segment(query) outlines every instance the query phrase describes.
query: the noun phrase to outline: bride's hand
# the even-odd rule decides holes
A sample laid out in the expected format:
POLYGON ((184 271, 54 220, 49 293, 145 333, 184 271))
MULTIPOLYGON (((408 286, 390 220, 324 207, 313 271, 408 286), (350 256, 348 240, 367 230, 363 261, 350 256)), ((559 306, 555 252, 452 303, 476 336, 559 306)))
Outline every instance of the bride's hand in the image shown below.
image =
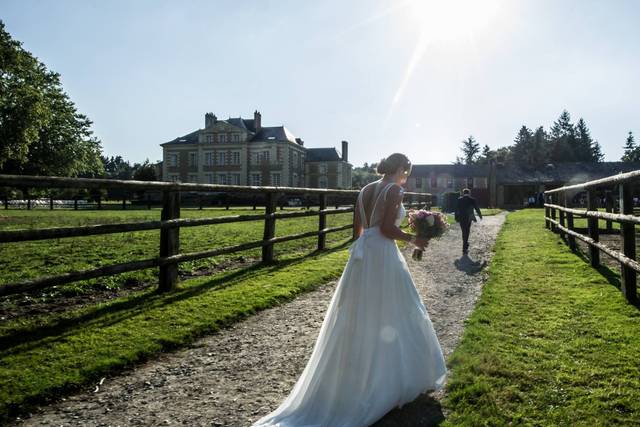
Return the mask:
POLYGON ((428 245, 429 244, 429 240, 428 238, 420 237, 416 237, 414 244, 415 246, 421 249, 425 249, 428 245))

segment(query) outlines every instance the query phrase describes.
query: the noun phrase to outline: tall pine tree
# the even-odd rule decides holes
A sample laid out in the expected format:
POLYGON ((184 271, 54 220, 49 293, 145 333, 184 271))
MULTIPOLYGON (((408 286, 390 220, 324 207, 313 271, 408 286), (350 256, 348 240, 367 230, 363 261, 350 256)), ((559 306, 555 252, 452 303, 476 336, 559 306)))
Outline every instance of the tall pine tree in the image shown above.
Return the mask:
POLYGON ((480 152, 480 145, 471 134, 468 138, 462 141, 462 147, 461 149, 463 153, 463 159, 464 163, 468 165, 473 164, 478 160, 478 156, 480 152))
POLYGON ((519 131, 514 141, 514 144, 512 148, 512 158, 517 164, 525 166, 533 166, 533 160, 534 156, 533 149, 533 133, 526 126, 522 126, 519 131))
POLYGON ((625 162, 636 162, 640 161, 640 148, 636 145, 633 133, 629 130, 624 149, 624 153, 621 160, 625 162))

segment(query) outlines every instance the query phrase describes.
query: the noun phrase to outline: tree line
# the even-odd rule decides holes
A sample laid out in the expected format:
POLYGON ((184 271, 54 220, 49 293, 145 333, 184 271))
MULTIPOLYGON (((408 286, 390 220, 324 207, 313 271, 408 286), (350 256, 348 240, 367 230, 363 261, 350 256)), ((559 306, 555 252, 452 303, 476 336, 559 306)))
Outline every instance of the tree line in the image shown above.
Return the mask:
MULTIPOLYGON (((537 168, 550 163, 573 162, 582 162, 593 163, 602 162, 604 158, 601 147, 597 140, 594 140, 584 119, 580 118, 577 123, 573 124, 569 112, 564 110, 547 132, 542 125, 533 130, 523 125, 515 136, 513 145, 492 150, 487 144, 481 149, 479 144, 474 137, 470 136, 461 143, 462 156, 457 158, 455 163, 462 164, 486 164, 492 159, 505 164, 516 164, 523 167, 537 168)), ((640 148, 637 153, 640 157, 640 148)))

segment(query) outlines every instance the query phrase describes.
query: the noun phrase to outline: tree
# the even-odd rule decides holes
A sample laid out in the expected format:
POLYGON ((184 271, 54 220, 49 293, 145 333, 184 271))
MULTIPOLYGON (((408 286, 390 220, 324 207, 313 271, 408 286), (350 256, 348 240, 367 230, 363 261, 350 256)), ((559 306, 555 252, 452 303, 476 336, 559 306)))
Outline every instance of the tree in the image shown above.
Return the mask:
POLYGON ((463 153, 463 159, 464 163, 468 165, 473 164, 478 160, 478 156, 480 152, 480 145, 471 134, 468 138, 462 141, 462 147, 461 149, 463 153))
POLYGON ((571 117, 567 110, 563 110, 561 114, 551 127, 550 142, 550 160, 554 162, 560 162, 575 161, 574 149, 575 143, 575 129, 571 122, 571 117))
POLYGON ((477 162, 478 163, 484 165, 485 165, 489 164, 490 160, 494 158, 496 153, 492 151, 488 145, 485 145, 482 150, 482 152, 477 162))
POLYGON ((636 145, 633 133, 629 130, 624 149, 624 153, 621 160, 625 162, 636 162, 640 161, 640 147, 636 145))
POLYGON ((533 142, 534 144, 533 134, 530 129, 523 125, 520 129, 514 141, 514 145, 511 150, 514 162, 520 165, 533 166, 534 155, 533 150, 533 142))
POLYGON ((374 181, 380 177, 376 174, 377 163, 368 164, 366 161, 362 167, 354 167, 352 173, 352 187, 358 189, 363 187, 367 184, 374 181))
POLYGON ((575 138, 574 156, 576 161, 594 162, 598 162, 602 161, 603 157, 599 143, 592 138, 589 130, 584 120, 580 118, 575 127, 575 132, 576 140, 575 138))
POLYGON ((60 75, 47 69, 45 65, 23 49, 20 42, 13 40, 0 20, 0 173, 75 176, 94 176, 102 173, 102 165, 100 158, 101 147, 91 130, 92 122, 85 116, 80 114, 61 86, 60 75))
POLYGON ((135 164, 134 167, 133 179, 143 181, 155 181, 157 178, 155 169, 154 165, 150 163, 147 158, 143 164, 135 164))

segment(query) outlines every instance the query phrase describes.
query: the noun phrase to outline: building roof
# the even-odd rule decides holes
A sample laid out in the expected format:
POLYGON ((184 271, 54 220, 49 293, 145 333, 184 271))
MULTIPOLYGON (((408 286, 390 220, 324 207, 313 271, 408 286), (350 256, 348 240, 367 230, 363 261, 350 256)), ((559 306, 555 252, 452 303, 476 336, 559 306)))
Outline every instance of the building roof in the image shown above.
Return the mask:
POLYGON ((342 159, 335 148, 331 147, 332 148, 308 148, 306 151, 306 161, 312 162, 319 161, 338 161, 342 159))
MULTIPOLYGON (((284 126, 266 127, 261 127, 259 131, 256 133, 253 119, 250 120, 239 118, 230 118, 226 120, 219 120, 231 125, 247 131, 252 134, 249 139, 250 142, 289 141, 301 145, 302 140, 298 138, 284 126)), ((172 144, 198 144, 198 134, 204 130, 199 129, 186 135, 164 143, 160 145, 172 144)))
POLYGON ((289 141, 294 143, 298 143, 295 136, 284 126, 280 126, 276 127, 261 127, 260 131, 253 136, 249 141, 289 141))
POLYGON ((455 177, 471 177, 488 176, 489 172, 489 165, 475 165, 453 164, 414 164, 412 167, 411 177, 419 176, 426 177, 432 174, 438 174, 445 173, 450 174, 455 177))
POLYGON ((568 184, 579 183, 607 177, 623 172, 628 172, 640 169, 640 163, 632 162, 602 162, 598 163, 576 162, 549 164, 544 167, 535 169, 512 165, 497 166, 496 174, 497 182, 504 184, 556 183, 568 184))

